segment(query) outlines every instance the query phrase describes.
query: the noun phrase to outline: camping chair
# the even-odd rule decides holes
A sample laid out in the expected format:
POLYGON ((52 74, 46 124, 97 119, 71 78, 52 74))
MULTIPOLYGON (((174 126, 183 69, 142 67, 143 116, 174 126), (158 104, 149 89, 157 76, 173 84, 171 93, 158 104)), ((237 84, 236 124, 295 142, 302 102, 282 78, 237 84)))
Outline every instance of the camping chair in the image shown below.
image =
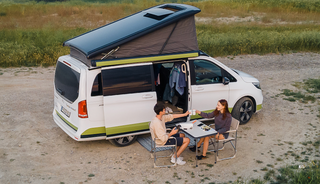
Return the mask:
MULTIPOLYGON (((229 135, 227 139, 219 140, 215 140, 215 138, 211 138, 210 140, 215 149, 212 150, 208 150, 216 152, 216 159, 215 163, 218 161, 220 161, 234 158, 236 155, 237 150, 236 149, 237 137, 237 133, 239 125, 239 121, 234 118, 232 118, 231 127, 230 125, 230 130, 225 133, 229 133, 229 135), (233 151, 233 155, 230 157, 223 158, 219 158, 219 151, 223 149, 226 143, 230 143, 232 145, 233 151), (221 142, 223 146, 221 149, 219 146, 221 142)), ((211 126, 210 124, 209 126, 211 126)))
POLYGON ((177 164, 177 141, 175 137, 171 137, 168 139, 175 139, 175 144, 173 145, 158 145, 157 146, 156 141, 158 138, 155 138, 153 141, 152 139, 151 148, 151 158, 154 158, 154 168, 161 167, 165 167, 176 166, 177 164), (175 158, 175 163, 170 165, 156 165, 156 162, 157 158, 166 158, 170 157, 170 159, 172 155, 175 155, 176 159, 175 158), (171 152, 170 155, 162 156, 158 156, 156 155, 157 151, 157 148, 164 148, 163 150, 167 150, 166 148, 170 148, 171 152))

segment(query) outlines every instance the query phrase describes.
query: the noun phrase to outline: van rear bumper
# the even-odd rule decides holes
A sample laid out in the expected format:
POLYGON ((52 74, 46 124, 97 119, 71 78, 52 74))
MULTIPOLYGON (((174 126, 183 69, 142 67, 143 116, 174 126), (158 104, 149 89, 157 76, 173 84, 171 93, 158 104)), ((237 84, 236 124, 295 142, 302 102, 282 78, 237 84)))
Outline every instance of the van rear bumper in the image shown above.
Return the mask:
POLYGON ((70 127, 71 126, 67 124, 57 113, 55 109, 53 111, 53 118, 55 123, 65 132, 73 139, 77 141, 79 141, 79 136, 77 136, 77 131, 70 127))
POLYGON ((53 119, 56 124, 68 135, 74 140, 79 141, 84 141, 101 140, 105 140, 106 138, 106 136, 90 137, 81 138, 81 134, 77 127, 71 126, 68 123, 68 122, 58 115, 55 109, 53 111, 53 119), (78 131, 74 130, 77 129, 78 131))

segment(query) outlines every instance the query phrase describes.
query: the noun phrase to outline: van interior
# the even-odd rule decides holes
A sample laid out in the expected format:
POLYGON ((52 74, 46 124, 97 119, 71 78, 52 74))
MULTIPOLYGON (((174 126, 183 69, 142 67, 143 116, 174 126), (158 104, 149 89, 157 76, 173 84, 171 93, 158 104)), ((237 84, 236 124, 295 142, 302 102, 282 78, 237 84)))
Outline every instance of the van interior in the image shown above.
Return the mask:
MULTIPOLYGON (((163 102, 166 108, 166 114, 178 114, 186 112, 188 109, 188 87, 187 66, 185 61, 172 61, 174 62, 158 63, 153 64, 155 78, 155 85, 157 97, 157 102, 163 102)), ((184 117, 175 119, 171 122, 165 124, 177 123, 176 122, 186 121, 188 117, 184 117)))

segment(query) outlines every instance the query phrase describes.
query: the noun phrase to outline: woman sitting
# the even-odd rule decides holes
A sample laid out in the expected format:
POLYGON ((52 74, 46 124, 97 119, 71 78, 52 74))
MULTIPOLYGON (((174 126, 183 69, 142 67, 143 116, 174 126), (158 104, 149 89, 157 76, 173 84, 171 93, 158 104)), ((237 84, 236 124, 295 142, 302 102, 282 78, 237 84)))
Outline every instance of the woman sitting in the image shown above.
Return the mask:
MULTIPOLYGON (((214 136, 216 140, 222 140, 229 137, 228 136, 229 134, 224 132, 231 130, 230 129, 232 118, 232 117, 228 109, 228 104, 226 100, 222 99, 217 103, 217 105, 216 109, 212 112, 210 113, 206 113, 196 110, 196 113, 200 115, 201 117, 206 118, 215 118, 215 129, 218 133, 214 136)), ((196 151, 196 147, 199 148, 203 142, 203 152, 201 156, 197 156, 198 161, 199 160, 207 158, 206 153, 208 149, 209 144, 209 140, 210 138, 214 138, 213 136, 208 136, 210 137, 201 138, 199 142, 198 142, 196 146, 189 148, 190 150, 194 152, 196 151)))

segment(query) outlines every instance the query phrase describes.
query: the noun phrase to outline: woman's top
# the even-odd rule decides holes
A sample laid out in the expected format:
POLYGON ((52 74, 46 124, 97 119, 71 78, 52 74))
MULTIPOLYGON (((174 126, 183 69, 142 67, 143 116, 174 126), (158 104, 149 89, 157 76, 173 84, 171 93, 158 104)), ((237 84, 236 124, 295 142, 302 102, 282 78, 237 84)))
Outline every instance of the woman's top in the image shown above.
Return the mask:
POLYGON ((223 119, 223 114, 220 113, 216 116, 214 116, 214 111, 210 113, 207 113, 201 112, 200 116, 202 116, 204 118, 211 118, 215 117, 215 130, 220 134, 222 133, 227 140, 229 133, 225 133, 225 132, 230 130, 231 123, 232 119, 232 117, 230 113, 226 113, 226 117, 227 118, 223 119))

